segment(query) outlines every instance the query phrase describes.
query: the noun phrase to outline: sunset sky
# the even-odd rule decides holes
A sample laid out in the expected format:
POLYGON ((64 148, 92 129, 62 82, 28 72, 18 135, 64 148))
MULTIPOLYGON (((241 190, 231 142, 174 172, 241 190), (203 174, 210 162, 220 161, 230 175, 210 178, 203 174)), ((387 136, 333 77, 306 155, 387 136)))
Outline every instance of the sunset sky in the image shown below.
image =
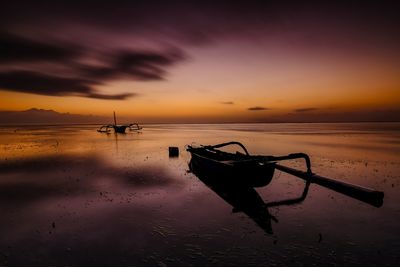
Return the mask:
POLYGON ((183 122, 336 121, 400 120, 400 9, 396 1, 344 1, 340 4, 296 1, 245 1, 238 3, 231 1, 113 1, 102 4, 98 1, 74 4, 51 1, 4 1, 0 10, 0 111, 18 111, 33 108, 49 109, 77 114, 110 115, 114 109, 120 116, 143 122, 183 122))

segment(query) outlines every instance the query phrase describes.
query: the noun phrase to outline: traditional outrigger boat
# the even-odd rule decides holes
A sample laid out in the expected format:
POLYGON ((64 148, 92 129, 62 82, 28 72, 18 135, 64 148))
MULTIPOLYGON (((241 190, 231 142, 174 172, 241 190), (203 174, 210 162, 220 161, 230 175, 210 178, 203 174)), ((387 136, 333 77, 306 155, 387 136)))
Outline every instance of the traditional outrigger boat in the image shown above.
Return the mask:
POLYGON ((114 124, 109 124, 101 126, 97 131, 103 133, 109 133, 113 128, 115 133, 125 133, 126 131, 126 129, 128 129, 132 131, 138 131, 142 129, 142 128, 138 123, 134 123, 122 125, 117 125, 116 116, 114 111, 114 124))
POLYGON ((187 151, 191 153, 192 158, 190 162, 191 168, 200 170, 204 173, 208 173, 208 176, 214 179, 220 179, 221 182, 256 187, 264 186, 270 183, 273 177, 275 169, 293 175, 302 179, 309 183, 314 183, 359 200, 379 208, 383 203, 384 193, 382 192, 322 176, 313 173, 311 169, 311 162, 309 156, 304 153, 296 153, 283 156, 272 156, 250 155, 244 145, 238 142, 229 142, 215 145, 199 145, 201 146, 187 145, 187 151), (286 160, 292 160, 294 159, 304 159, 306 164, 306 171, 297 170, 293 168, 278 164, 278 162, 286 160), (244 153, 239 152, 233 153, 225 152, 218 149, 229 145, 238 145, 243 149, 244 153))

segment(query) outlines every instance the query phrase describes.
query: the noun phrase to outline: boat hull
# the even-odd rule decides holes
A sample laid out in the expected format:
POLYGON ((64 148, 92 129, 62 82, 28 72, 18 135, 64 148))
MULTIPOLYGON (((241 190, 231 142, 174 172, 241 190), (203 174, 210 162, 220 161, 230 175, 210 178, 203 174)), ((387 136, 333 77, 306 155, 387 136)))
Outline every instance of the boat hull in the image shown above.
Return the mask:
POLYGON ((229 160, 224 160, 224 156, 219 159, 207 157, 201 150, 196 151, 195 149, 193 150, 188 150, 191 154, 192 158, 189 165, 192 171, 210 179, 217 180, 223 183, 230 183, 255 187, 259 187, 264 186, 270 183, 274 174, 275 166, 274 162, 265 163, 255 160, 250 157, 246 157, 229 160))
POLYGON ((128 126, 123 125, 119 126, 118 125, 114 125, 113 127, 115 132, 118 133, 125 133, 126 129, 128 126))

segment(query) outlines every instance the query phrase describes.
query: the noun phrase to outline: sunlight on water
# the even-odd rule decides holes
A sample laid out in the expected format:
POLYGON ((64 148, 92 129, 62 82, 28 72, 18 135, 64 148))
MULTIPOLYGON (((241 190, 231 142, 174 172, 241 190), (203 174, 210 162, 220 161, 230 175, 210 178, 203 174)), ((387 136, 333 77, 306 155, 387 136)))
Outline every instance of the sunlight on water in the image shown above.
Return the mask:
MULTIPOLYGON (((234 124, 146 125, 141 133, 131 132, 124 134, 103 134, 96 132, 96 126, 50 126, 0 127, 0 207, 2 219, 0 223, 0 266, 93 266, 123 266, 230 265, 252 265, 301 266, 311 262, 330 265, 376 266, 393 266, 399 261, 400 249, 398 222, 400 218, 399 198, 400 148, 400 123, 355 123, 349 124, 234 124), (272 221, 272 234, 265 232, 257 223, 242 212, 232 212, 232 206, 220 197, 193 174, 188 172, 190 156, 185 150, 186 144, 216 144, 233 140, 242 142, 251 154, 270 155, 283 155, 294 152, 304 152, 310 155, 314 172, 334 178, 385 191, 384 207, 377 208, 313 184, 304 202, 297 205, 273 207, 267 209, 279 222, 272 221), (168 146, 177 146, 180 150, 179 158, 168 158, 168 146)), ((265 202, 297 197, 302 193, 304 181, 277 171, 270 185, 256 190, 265 202)), ((301 161, 295 161, 291 166, 303 168, 301 161)))

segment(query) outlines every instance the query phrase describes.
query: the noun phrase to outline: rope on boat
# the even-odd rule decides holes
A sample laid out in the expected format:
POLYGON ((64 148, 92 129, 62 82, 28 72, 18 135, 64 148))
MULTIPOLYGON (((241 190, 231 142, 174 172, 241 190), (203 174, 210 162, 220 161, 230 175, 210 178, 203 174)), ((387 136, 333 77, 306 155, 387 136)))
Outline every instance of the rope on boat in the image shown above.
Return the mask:
POLYGON ((223 143, 211 146, 204 146, 204 148, 209 149, 213 149, 222 147, 230 145, 237 145, 241 147, 244 151, 247 156, 249 156, 250 155, 244 145, 239 142, 233 141, 231 142, 223 143))

